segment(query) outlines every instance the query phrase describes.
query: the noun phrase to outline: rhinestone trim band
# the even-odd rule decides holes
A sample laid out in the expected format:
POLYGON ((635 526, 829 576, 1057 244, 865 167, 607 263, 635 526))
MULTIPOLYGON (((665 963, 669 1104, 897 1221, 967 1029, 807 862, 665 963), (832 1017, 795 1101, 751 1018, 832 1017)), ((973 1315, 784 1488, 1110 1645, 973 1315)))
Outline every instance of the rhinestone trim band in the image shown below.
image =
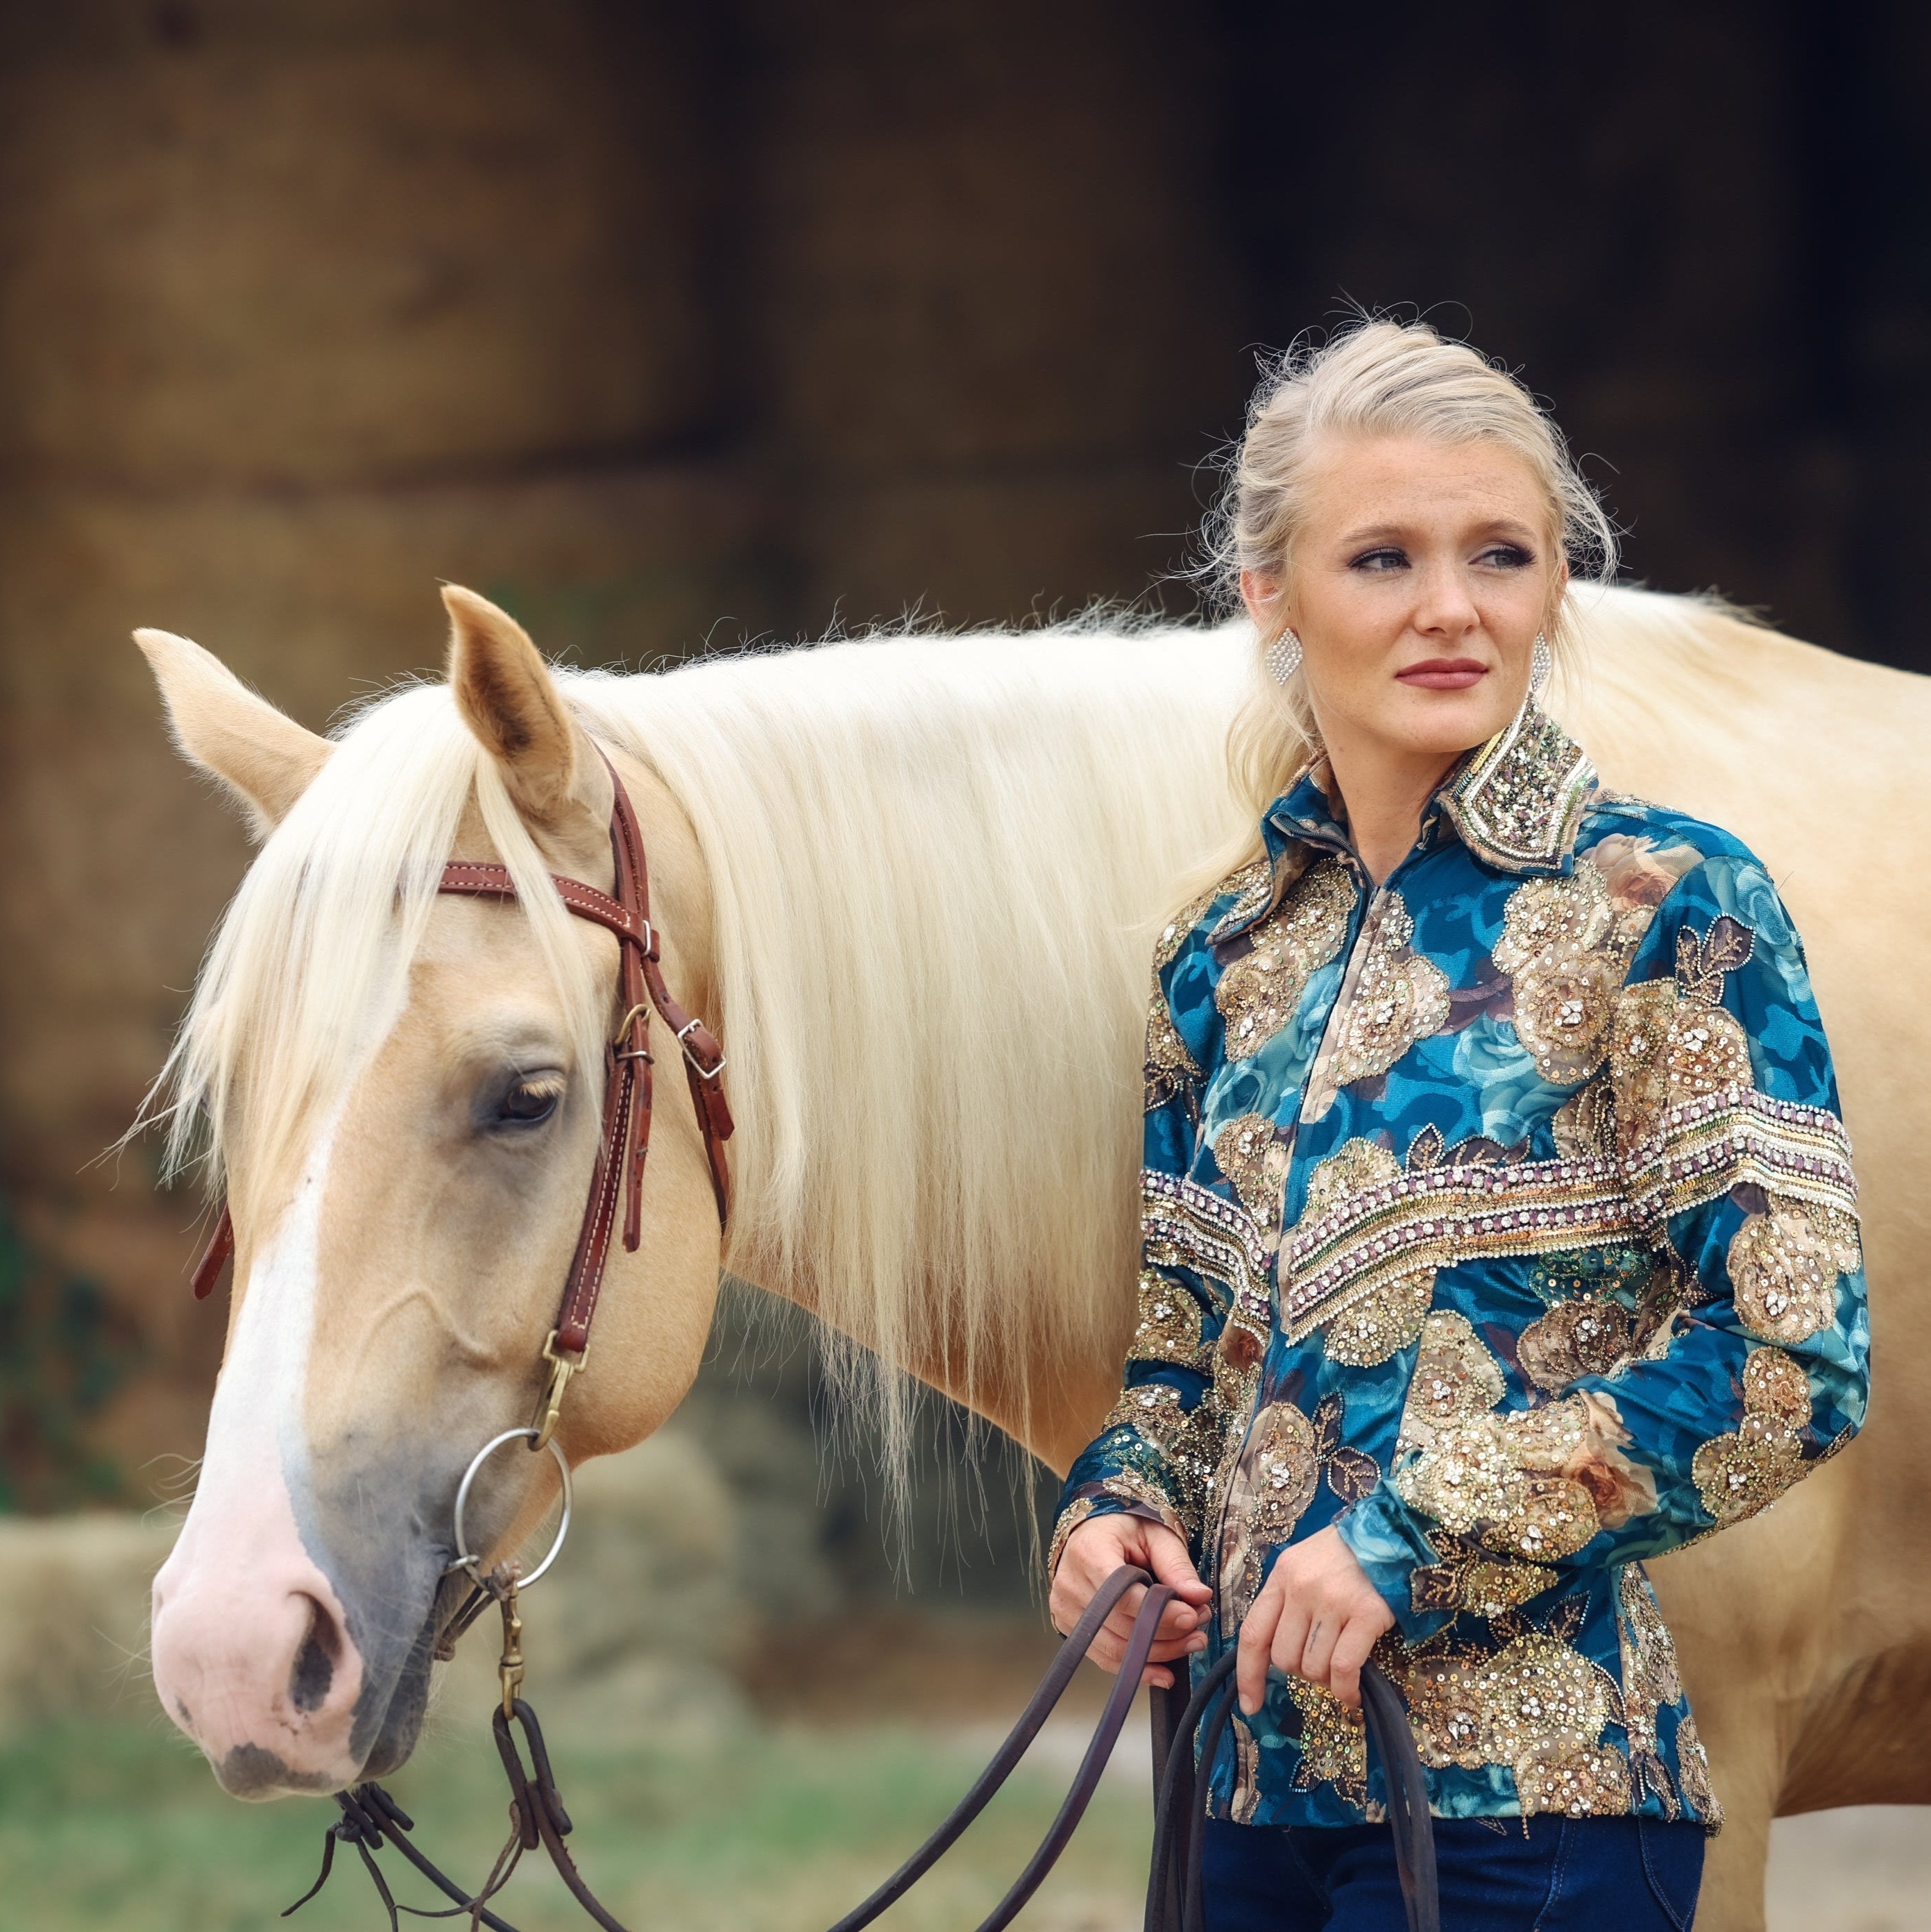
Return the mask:
POLYGON ((1224 1287, 1232 1299, 1233 1314, 1264 1336, 1270 1325, 1271 1310, 1266 1256, 1258 1224, 1243 1207, 1195 1182, 1150 1168, 1143 1170, 1141 1228, 1145 1261, 1151 1266, 1180 1264, 1224 1287))
POLYGON ((1831 1113, 1734 1088, 1670 1108, 1627 1163, 1603 1156, 1423 1169, 1366 1188, 1321 1219, 1297 1226, 1282 1250, 1283 1315, 1290 1340, 1298 1341, 1359 1299, 1402 1277, 1471 1260, 1606 1246, 1654 1233, 1674 1216, 1752 1182, 1773 1193, 1852 1213, 1857 1197, 1847 1136, 1831 1113))

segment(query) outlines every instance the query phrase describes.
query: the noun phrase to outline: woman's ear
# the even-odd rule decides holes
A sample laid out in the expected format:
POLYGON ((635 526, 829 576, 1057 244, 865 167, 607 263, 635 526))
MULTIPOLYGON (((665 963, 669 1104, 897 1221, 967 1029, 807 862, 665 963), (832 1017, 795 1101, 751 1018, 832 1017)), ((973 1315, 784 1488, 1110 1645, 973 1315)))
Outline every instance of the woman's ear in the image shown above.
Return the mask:
POLYGON ((1241 597, 1252 621, 1264 637, 1279 628, 1282 621, 1280 604, 1283 586, 1279 578, 1250 568, 1243 568, 1239 578, 1241 597))
POLYGON ((1560 622, 1570 586, 1571 574, 1568 560, 1558 550, 1558 561, 1553 577, 1553 587, 1546 620, 1543 627, 1545 632, 1552 634, 1560 622))

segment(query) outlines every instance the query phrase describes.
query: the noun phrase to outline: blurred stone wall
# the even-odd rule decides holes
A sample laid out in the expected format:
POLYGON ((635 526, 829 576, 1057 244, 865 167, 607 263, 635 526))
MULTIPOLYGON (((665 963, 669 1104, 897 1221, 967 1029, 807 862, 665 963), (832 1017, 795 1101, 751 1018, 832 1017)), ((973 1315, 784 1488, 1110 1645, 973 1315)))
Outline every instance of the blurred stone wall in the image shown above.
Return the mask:
MULTIPOLYGON (((1586 16, 1530 8, 1489 22, 1401 0, 1367 16, 1231 0, 1185 10, 1132 0, 726 0, 695 9, 646 0, 78 0, 56 8, 0 0, 0 788, 7 838, 0 932, 0 1184, 41 1278, 100 1282, 105 1354, 140 1372, 95 1377, 91 1436, 130 1473, 157 1452, 194 1453, 220 1323, 184 1294, 191 1202, 154 1196, 150 1149, 89 1166, 123 1129, 157 1064, 207 931, 247 858, 241 834, 172 759, 129 628, 148 622, 197 636, 307 724, 439 652, 436 578, 499 596, 556 652, 637 664, 755 632, 808 633, 917 607, 959 620, 1003 620, 1141 591, 1176 565, 1204 493, 1196 465, 1238 423, 1255 350, 1362 302, 1419 303, 1524 368, 1598 464, 1641 570, 1675 587, 1713 583, 1825 642, 1919 662, 1915 542, 1931 392, 1924 17, 1894 0, 1838 11, 1736 0, 1586 16)), ((753 1380, 801 1428, 808 1400, 753 1380)))

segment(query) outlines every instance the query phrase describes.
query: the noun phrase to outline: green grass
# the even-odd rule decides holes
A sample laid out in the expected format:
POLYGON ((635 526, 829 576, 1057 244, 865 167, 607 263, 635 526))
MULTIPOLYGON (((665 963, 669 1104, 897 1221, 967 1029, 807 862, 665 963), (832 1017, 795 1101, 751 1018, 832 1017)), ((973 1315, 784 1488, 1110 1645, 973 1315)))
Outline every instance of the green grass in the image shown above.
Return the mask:
MULTIPOLYGON (((599 1749, 554 1739, 558 1778, 577 1828, 571 1844, 592 1885, 639 1932, 820 1932, 892 1869, 961 1794, 978 1766, 955 1742, 901 1729, 868 1728, 829 1732, 754 1730, 702 1749, 599 1749)), ((0 1926, 43 1932, 262 1932, 313 1878, 331 1805, 301 1800, 246 1807, 221 1796, 203 1765, 158 1727, 100 1724, 46 1729, 0 1746, 0 1926)), ((992 1908, 1056 1808, 1062 1779, 1024 1771, 943 1866, 883 1922, 898 1932, 966 1932, 992 1908)), ((445 1736, 392 1782, 425 1850, 460 1879, 479 1882, 505 1834, 505 1788, 486 1738, 445 1736)), ((1037 1932, 1114 1932, 1135 1924, 1147 1834, 1140 1802, 1104 1792, 1060 1868, 1019 1922, 1037 1932)), ((329 1890, 289 1922, 301 1932, 379 1932, 383 1916, 352 1853, 343 1853, 329 1890)), ((554 1881, 526 1863, 501 1907, 522 1932, 559 1932, 585 1924, 554 1881)), ((405 1902, 441 1903, 390 1853, 385 1858, 405 1902)))

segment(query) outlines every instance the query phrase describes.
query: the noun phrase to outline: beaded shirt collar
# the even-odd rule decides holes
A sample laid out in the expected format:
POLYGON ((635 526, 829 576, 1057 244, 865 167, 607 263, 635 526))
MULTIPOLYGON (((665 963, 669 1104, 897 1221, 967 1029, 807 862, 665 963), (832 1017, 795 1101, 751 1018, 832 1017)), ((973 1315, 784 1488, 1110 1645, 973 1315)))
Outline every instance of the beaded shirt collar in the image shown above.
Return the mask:
MULTIPOLYGON (((1422 836, 1427 838, 1444 818, 1473 854, 1500 870, 1518 874, 1567 872, 1584 809, 1598 782, 1593 763, 1558 725, 1530 700, 1501 733, 1457 760, 1423 815, 1422 836)), ((1348 850, 1348 834, 1331 792, 1332 776, 1324 759, 1317 761, 1264 814, 1261 830, 1269 862, 1267 876, 1240 897, 1214 930, 1216 941, 1233 937, 1271 907, 1308 864, 1311 850, 1348 850)))

